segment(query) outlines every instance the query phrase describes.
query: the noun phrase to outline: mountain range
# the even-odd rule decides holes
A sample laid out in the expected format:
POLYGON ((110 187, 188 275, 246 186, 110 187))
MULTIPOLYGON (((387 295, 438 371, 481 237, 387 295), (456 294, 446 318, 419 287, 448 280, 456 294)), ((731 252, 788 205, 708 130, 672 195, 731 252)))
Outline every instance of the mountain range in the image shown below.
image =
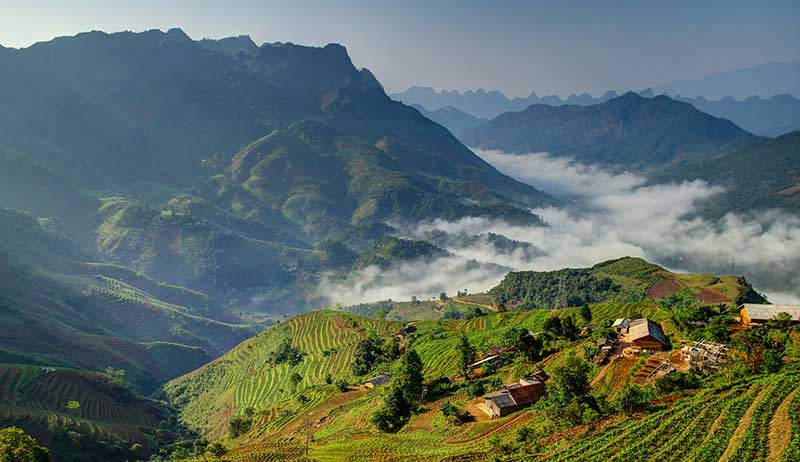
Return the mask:
POLYGON ((692 106, 664 96, 649 98, 631 92, 607 102, 590 106, 569 105, 565 106, 533 105, 523 111, 505 113, 483 124, 463 132, 459 137, 468 145, 483 149, 499 149, 510 153, 547 152, 553 155, 566 155, 588 164, 622 165, 645 170, 682 160, 700 157, 711 157, 738 147, 758 142, 759 138, 743 130, 731 122, 705 114, 692 106))
MULTIPOLYGON (((14 49, 0 48, 0 256, 0 426, 20 426, 51 448, 54 462, 188 459, 209 438, 236 448, 230 460, 301 460, 300 439, 311 445, 309 413, 315 412, 315 454, 331 460, 352 460, 352 441, 371 458, 418 460, 403 451, 438 460, 478 460, 486 454, 489 434, 507 435, 491 422, 461 427, 439 412, 498 385, 506 377, 529 376, 534 356, 551 372, 564 352, 585 355, 597 341, 563 328, 533 356, 515 359, 513 368, 489 369, 476 383, 456 378, 458 342, 471 341, 481 353, 530 336, 519 327, 539 332, 556 322, 574 326, 578 315, 607 324, 616 317, 650 316, 668 321, 675 306, 704 316, 727 315, 715 306, 710 314, 697 304, 718 299, 720 304, 765 300, 740 276, 674 273, 640 259, 624 258, 585 268, 543 272, 513 272, 489 292, 406 302, 384 302, 310 312, 329 303, 324 282, 356 282, 362 275, 410 263, 432 265, 456 256, 440 246, 451 237, 431 231, 418 240, 397 238, 410 225, 433 221, 498 222, 540 231, 549 225, 531 210, 562 205, 561 200, 499 172, 463 144, 512 152, 543 150, 592 163, 626 166, 672 182, 700 175, 729 186, 736 202, 718 204, 721 210, 757 211, 775 205, 789 209, 798 207, 797 133, 767 140, 667 96, 607 93, 598 105, 586 94, 565 105, 533 104, 488 120, 446 105, 433 111, 392 100, 369 69, 356 69, 343 45, 313 47, 277 42, 258 45, 247 36, 195 41, 179 29, 113 33, 94 31, 14 49), (405 359, 428 389, 425 405, 409 413, 406 430, 390 437, 373 429, 369 414, 382 403, 383 393, 360 385, 372 375, 395 372, 401 353, 412 351, 412 341, 422 360, 405 359)), ((456 239, 504 248, 518 256, 538 254, 536 245, 496 234, 465 234, 456 239)), ((501 101, 500 94, 475 93, 476 98, 501 101)), ((482 262, 466 260, 468 271, 482 262)))
MULTIPOLYGON (((519 112, 534 104, 543 104, 552 106, 571 105, 588 106, 602 103, 619 96, 615 91, 609 91, 597 98, 585 92, 579 95, 573 94, 564 99, 554 95, 540 97, 533 93, 526 97, 509 97, 498 91, 471 90, 463 92, 444 90, 438 92, 429 87, 413 86, 404 91, 390 95, 394 99, 424 110, 423 114, 457 134, 464 130, 477 119, 491 119, 505 112, 519 112), (446 112, 453 114, 456 110, 464 113, 456 115, 438 115, 438 111, 447 107, 446 112)), ((730 120, 746 130, 761 136, 777 136, 800 128, 800 101, 787 90, 762 97, 755 93, 734 97, 727 95, 717 98, 710 98, 703 93, 695 97, 686 96, 694 93, 673 92, 664 87, 636 92, 649 99, 656 95, 665 94, 677 100, 684 101, 709 114, 730 120)))

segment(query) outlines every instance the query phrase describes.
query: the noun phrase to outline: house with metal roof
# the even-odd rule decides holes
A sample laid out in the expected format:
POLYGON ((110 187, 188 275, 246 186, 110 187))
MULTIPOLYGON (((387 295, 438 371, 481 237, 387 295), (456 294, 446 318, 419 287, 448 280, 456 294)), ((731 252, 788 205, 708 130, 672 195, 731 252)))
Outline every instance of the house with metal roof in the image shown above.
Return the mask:
POLYGON ((654 350, 663 350, 669 346, 669 342, 666 337, 660 324, 653 321, 647 318, 640 318, 630 322, 627 333, 624 338, 624 342, 632 344, 643 349, 654 350))
POLYGON ((491 418, 502 417, 527 407, 533 404, 546 394, 545 384, 541 381, 535 378, 523 379, 516 383, 506 384, 503 389, 487 394, 482 397, 483 401, 477 406, 491 418))
POLYGON ((617 318, 612 325, 612 328, 618 333, 625 333, 627 332, 631 322, 628 318, 617 318))
POLYGON ((748 325, 753 324, 762 324, 774 318, 781 313, 786 313, 790 315, 792 323, 800 323, 800 305, 781 305, 759 304, 751 304, 747 303, 740 306, 740 315, 742 324, 748 325))
POLYGON ((386 374, 384 374, 368 379, 364 384, 366 388, 372 388, 384 385, 390 382, 390 376, 386 374))

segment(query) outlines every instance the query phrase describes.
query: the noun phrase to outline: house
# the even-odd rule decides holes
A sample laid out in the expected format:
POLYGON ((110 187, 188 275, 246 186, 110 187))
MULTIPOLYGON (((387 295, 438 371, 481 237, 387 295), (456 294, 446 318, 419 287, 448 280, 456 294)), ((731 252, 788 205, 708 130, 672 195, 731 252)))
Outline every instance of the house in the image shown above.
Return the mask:
POLYGON ((758 304, 746 304, 740 305, 740 317, 742 324, 746 325, 755 324, 763 324, 772 319, 777 315, 781 313, 786 313, 790 315, 792 324, 800 322, 800 305, 780 305, 758 304))
POLYGON ((624 339, 626 343, 631 343, 637 347, 644 349, 660 351, 666 349, 670 344, 666 337, 660 324, 646 318, 641 318, 630 322, 627 333, 624 339))
POLYGON ((388 374, 384 374, 371 378, 366 381, 364 385, 367 388, 373 388, 384 385, 390 382, 390 378, 388 374))
POLYGON ((628 318, 617 318, 612 325, 612 327, 616 332, 621 334, 623 333, 627 333, 631 322, 628 318))
POLYGON ((505 385, 504 389, 487 394, 482 397, 483 401, 478 407, 491 418, 502 417, 527 407, 534 403, 546 394, 545 383, 533 378, 522 379, 517 383, 513 383, 505 385))
POLYGON ((410 324, 408 324, 396 334, 403 338, 405 338, 411 334, 417 331, 416 327, 410 324))
POLYGON ((471 369, 473 369, 481 366, 485 364, 493 362, 498 360, 501 359, 501 355, 497 354, 495 354, 487 357, 468 366, 471 369))
POLYGON ((489 348, 489 351, 494 355, 498 355, 509 352, 513 352, 517 351, 516 348, 512 347, 506 347, 495 345, 494 345, 489 348))

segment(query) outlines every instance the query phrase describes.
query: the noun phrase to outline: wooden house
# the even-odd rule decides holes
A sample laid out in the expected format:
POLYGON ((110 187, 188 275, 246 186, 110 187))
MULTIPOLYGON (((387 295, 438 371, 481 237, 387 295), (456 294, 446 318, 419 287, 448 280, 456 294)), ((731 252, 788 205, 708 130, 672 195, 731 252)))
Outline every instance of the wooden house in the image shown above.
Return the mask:
POLYGON ((637 347, 644 349, 660 351, 665 349, 670 345, 660 324, 646 318, 641 318, 630 322, 627 333, 624 339, 626 343, 631 343, 637 347))
POLYGON ((780 305, 758 304, 744 304, 740 306, 740 317, 742 324, 746 325, 757 324, 763 324, 772 319, 779 314, 786 313, 791 316, 791 324, 800 323, 800 305, 780 305))
POLYGON ((390 378, 388 374, 384 374, 371 378, 366 381, 364 385, 367 388, 373 388, 384 385, 390 382, 390 378))
POLYGON ((522 379, 517 383, 513 383, 505 385, 504 389, 484 395, 481 408, 489 417, 493 418, 502 417, 527 407, 533 404, 546 394, 545 384, 539 380, 531 378, 532 379, 522 379))

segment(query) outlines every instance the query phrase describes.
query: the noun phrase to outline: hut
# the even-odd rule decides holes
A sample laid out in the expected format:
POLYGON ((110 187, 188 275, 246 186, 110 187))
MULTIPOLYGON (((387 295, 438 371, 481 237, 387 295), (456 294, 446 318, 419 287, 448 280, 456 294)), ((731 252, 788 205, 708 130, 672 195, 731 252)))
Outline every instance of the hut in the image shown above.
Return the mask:
POLYGON ((628 318, 617 318, 612 325, 612 328, 619 334, 627 333, 631 322, 628 318))
POLYGON ((628 331, 625 337, 625 341, 643 349, 660 351, 665 349, 670 345, 660 324, 646 318, 641 318, 630 322, 628 331))
POLYGON ((786 313, 790 315, 792 324, 800 323, 800 305, 780 305, 758 304, 744 304, 740 306, 740 317, 742 324, 747 325, 756 324, 754 325, 763 324, 782 313, 786 313))
POLYGON ((482 405, 478 407, 491 418, 502 417, 527 407, 534 403, 546 394, 546 391, 544 383, 534 378, 522 379, 518 382, 505 385, 504 389, 484 395, 482 405))
POLYGON ((390 382, 390 378, 388 374, 384 374, 371 378, 366 381, 364 385, 367 388, 373 388, 384 385, 390 382))

